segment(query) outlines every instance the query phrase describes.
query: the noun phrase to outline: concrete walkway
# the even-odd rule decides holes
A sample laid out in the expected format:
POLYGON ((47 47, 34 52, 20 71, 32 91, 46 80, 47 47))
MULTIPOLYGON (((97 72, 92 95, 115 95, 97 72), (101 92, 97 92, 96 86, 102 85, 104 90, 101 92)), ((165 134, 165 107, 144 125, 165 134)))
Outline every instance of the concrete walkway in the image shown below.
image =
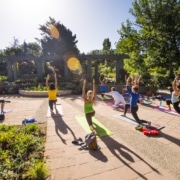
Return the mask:
MULTIPOLYGON (((115 117, 114 115, 119 115, 123 112, 115 111, 110 106, 106 106, 105 102, 97 98, 95 106, 96 113, 95 117, 107 128, 114 134, 111 136, 107 136, 97 139, 101 149, 97 151, 79 150, 79 146, 72 144, 73 140, 80 137, 84 140, 86 133, 84 130, 74 117, 77 115, 83 114, 83 102, 80 96, 76 95, 66 96, 58 98, 58 103, 62 104, 64 114, 62 117, 46 118, 48 103, 46 98, 29 98, 16 95, 14 96, 4 96, 4 100, 9 100, 12 102, 6 104, 5 109, 11 109, 12 111, 6 114, 6 119, 2 124, 14 124, 19 125, 24 118, 34 117, 41 123, 45 123, 47 126, 47 138, 45 152, 46 161, 51 170, 51 175, 50 179, 55 180, 73 180, 77 179, 94 180, 110 180, 108 179, 117 180, 148 179, 157 180, 180 180, 180 116, 176 116, 153 109, 151 106, 147 106, 139 105, 139 109, 138 113, 139 117, 165 126, 165 128, 161 130, 161 135, 157 137, 147 137, 135 129, 135 125, 115 117)), ((159 101, 152 101, 152 105, 158 105, 159 101)))

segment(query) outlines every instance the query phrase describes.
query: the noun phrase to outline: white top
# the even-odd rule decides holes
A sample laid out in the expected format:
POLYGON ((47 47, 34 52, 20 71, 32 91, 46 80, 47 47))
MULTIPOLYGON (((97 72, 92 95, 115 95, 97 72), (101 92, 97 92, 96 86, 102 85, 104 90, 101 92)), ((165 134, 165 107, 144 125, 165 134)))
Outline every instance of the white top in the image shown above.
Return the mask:
POLYGON ((174 103, 179 102, 179 99, 180 93, 179 91, 178 95, 175 95, 174 91, 173 90, 171 98, 171 102, 174 103))
POLYGON ((120 100, 125 98, 117 91, 112 91, 104 94, 112 96, 114 100, 120 100))

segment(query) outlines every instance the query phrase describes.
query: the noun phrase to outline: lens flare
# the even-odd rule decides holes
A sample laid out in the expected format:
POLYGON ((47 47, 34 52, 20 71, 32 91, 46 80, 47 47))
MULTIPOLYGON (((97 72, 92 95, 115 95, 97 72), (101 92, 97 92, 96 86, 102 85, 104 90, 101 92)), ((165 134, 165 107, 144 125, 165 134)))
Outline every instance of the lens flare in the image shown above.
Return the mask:
POLYGON ((79 69, 80 69, 81 66, 79 61, 76 57, 72 57, 67 60, 67 65, 69 69, 75 71, 79 69))
POLYGON ((51 36, 57 39, 60 37, 60 34, 58 30, 54 25, 50 24, 49 27, 50 32, 51 36))

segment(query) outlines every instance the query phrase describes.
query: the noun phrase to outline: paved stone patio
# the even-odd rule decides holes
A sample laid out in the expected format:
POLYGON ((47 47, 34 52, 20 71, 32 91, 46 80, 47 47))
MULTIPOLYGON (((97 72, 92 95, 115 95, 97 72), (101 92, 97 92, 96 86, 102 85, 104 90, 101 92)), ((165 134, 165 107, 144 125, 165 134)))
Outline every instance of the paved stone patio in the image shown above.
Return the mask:
MULTIPOLYGON (((62 104, 64 114, 62 117, 46 118, 48 103, 47 98, 30 98, 17 95, 0 96, 1 97, 12 102, 5 105, 5 109, 11 109, 12 111, 6 114, 6 119, 2 124, 20 125, 23 119, 33 117, 37 119, 39 123, 43 123, 47 125, 47 138, 45 152, 46 161, 51 170, 51 177, 48 179, 57 180, 75 180, 79 179, 92 180, 110 180, 108 179, 117 180, 145 179, 152 180, 180 180, 180 116, 177 116, 162 112, 154 109, 150 106, 139 105, 139 109, 138 113, 139 117, 165 126, 165 128, 161 130, 160 136, 149 137, 136 130, 134 124, 127 122, 113 116, 123 112, 113 110, 111 107, 106 105, 105 102, 97 98, 94 107, 96 111, 95 117, 114 134, 112 136, 98 138, 98 144, 101 149, 97 151, 79 150, 79 146, 72 144, 73 140, 80 137, 84 139, 86 133, 79 123, 75 120, 75 115, 83 114, 83 102, 80 95, 74 95, 58 97, 58 103, 62 104)), ((159 101, 153 100, 151 106, 159 105, 159 101)))

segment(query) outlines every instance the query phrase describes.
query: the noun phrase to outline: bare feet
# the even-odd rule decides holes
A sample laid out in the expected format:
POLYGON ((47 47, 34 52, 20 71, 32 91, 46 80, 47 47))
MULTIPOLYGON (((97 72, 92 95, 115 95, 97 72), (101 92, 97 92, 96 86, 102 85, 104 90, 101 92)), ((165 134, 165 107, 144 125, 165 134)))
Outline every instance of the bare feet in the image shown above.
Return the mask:
POLYGON ((127 115, 123 114, 120 116, 127 117, 125 116, 127 115))
POLYGON ((51 116, 54 116, 55 115, 53 111, 51 111, 51 116))
POLYGON ((147 123, 149 128, 151 126, 151 122, 149 121, 147 123))
POLYGON ((95 133, 95 135, 98 135, 98 133, 96 129, 92 126, 90 126, 91 131, 95 133))

